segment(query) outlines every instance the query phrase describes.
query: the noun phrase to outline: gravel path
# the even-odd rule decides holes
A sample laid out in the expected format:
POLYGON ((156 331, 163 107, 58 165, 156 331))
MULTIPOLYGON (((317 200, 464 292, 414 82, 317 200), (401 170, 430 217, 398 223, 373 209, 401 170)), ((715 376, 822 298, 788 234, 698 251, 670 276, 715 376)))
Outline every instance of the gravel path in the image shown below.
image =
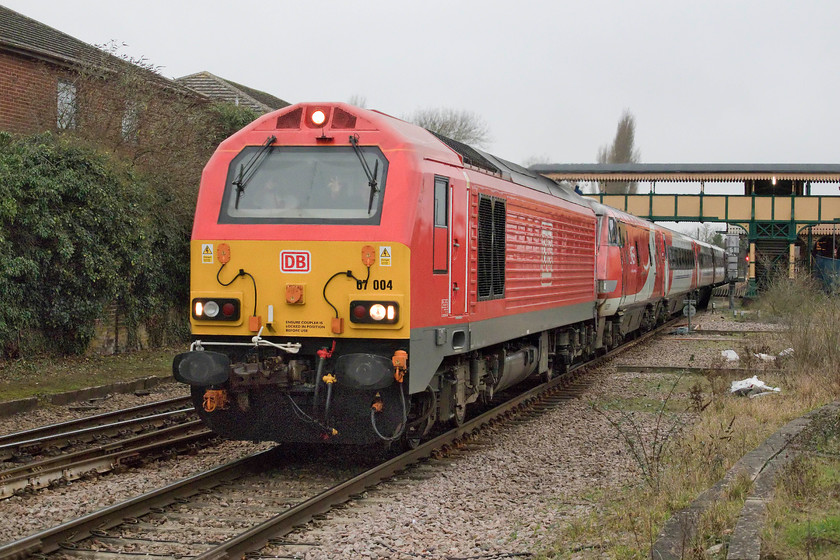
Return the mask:
MULTIPOLYGON (((430 478, 411 477, 386 483, 367 493, 367 499, 357 500, 289 536, 290 541, 317 543, 301 552, 306 559, 407 558, 437 558, 534 552, 551 539, 555 529, 587 514, 595 506, 598 494, 637 480, 638 472, 618 436, 603 416, 591 409, 589 401, 633 391, 633 373, 617 373, 613 367, 605 366, 594 372, 592 387, 580 398, 562 403, 558 407, 528 421, 497 429, 472 449, 437 462, 430 478)), ((0 502, 0 543, 19 538, 238 457, 272 445, 228 441, 216 448, 94 480, 75 482, 68 486, 0 502)), ((621 355, 616 362, 655 365, 678 365, 693 352, 693 364, 712 363, 721 348, 687 341, 676 346, 666 337, 621 355)), ((0 421, 0 431, 7 432, 80 414, 54 408, 0 421)), ((123 407, 184 393, 184 388, 166 384, 144 399, 128 395, 116 396, 103 402, 103 407, 123 407)), ((697 315, 693 323, 709 329, 756 329, 756 324, 721 319, 721 313, 697 315)))

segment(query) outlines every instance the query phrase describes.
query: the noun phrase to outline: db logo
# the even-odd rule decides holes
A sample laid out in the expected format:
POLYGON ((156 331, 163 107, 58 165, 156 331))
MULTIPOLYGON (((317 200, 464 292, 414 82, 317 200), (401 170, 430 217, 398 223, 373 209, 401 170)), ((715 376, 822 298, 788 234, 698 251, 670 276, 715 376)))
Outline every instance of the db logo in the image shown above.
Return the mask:
POLYGON ((282 272, 291 273, 308 273, 311 269, 311 255, 309 251, 280 251, 280 268, 282 272))

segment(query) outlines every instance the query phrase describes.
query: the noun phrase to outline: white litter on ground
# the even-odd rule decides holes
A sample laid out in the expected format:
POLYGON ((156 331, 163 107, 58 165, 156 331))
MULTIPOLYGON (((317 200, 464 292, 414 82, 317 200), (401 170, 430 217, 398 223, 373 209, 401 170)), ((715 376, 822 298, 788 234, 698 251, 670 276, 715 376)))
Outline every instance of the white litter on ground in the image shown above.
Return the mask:
POLYGON ((769 386, 757 378, 757 376, 753 376, 752 378, 732 382, 731 387, 731 393, 741 396, 757 396, 761 394, 772 393, 777 393, 782 390, 779 388, 769 386))
POLYGON ((722 352, 721 350, 721 355, 729 361, 738 361, 739 357, 737 353, 733 350, 723 350, 722 352))
POLYGON ((775 361, 776 357, 776 356, 766 354, 762 353, 754 353, 753 355, 758 358, 764 361, 775 361))

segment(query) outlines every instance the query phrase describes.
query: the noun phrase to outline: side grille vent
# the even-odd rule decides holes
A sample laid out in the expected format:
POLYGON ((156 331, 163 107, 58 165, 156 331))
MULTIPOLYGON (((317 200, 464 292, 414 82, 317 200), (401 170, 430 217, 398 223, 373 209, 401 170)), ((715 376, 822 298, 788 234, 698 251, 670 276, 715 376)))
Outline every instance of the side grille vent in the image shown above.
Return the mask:
POLYGON ((480 195, 479 199, 477 232, 478 236, 478 253, 477 257, 478 265, 478 300, 496 299, 504 297, 505 289, 505 267, 506 205, 505 201, 494 197, 480 195))
POLYGON ((356 127, 356 116, 351 114, 344 110, 338 107, 336 107, 333 113, 332 126, 333 129, 352 129, 356 127))
POLYGON ((298 108, 277 118, 276 129, 301 129, 302 108, 298 108))

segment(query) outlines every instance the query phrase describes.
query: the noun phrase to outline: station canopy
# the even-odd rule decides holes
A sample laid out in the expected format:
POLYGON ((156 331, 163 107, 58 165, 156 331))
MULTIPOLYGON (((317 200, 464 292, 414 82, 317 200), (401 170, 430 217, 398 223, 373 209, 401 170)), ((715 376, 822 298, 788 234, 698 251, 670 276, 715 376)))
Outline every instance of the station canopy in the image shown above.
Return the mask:
POLYGON ((792 181, 818 183, 829 183, 840 182, 840 164, 717 164, 713 163, 669 164, 635 163, 637 164, 538 164, 531 166, 530 170, 558 181, 600 181, 605 182, 618 181, 655 182, 736 182, 759 181, 792 181))

